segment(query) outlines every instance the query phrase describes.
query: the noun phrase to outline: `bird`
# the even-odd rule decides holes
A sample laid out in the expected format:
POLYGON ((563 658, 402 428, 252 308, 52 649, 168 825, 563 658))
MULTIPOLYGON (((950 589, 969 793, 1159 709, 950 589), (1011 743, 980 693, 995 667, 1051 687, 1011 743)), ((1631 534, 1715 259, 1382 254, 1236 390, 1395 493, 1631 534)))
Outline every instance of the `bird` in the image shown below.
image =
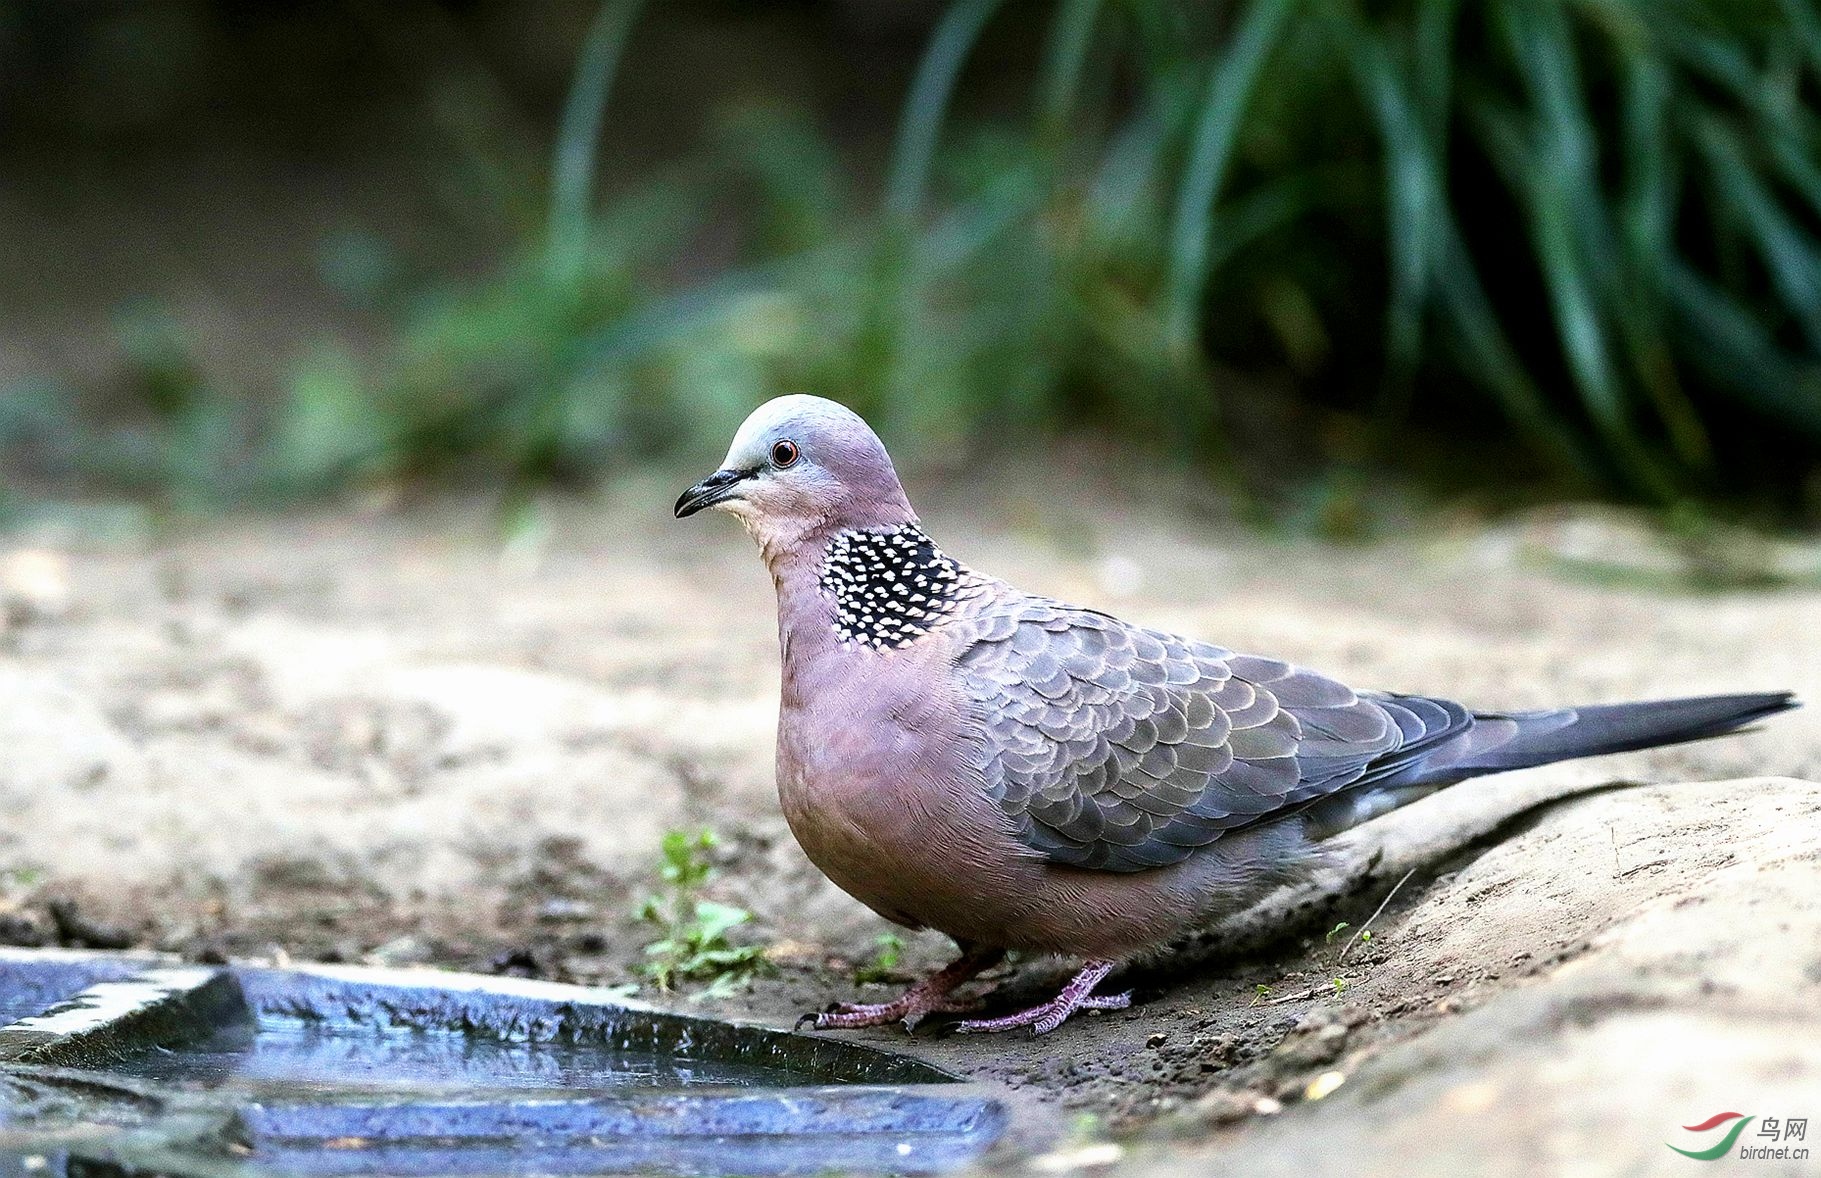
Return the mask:
POLYGON ((1061 955, 1083 964, 1054 998, 1013 1014, 956 1021, 957 1032, 1051 1031, 1079 1011, 1126 1008, 1132 995, 1096 993, 1117 965, 1254 904, 1278 888, 1311 878, 1338 834, 1468 777, 1711 737, 1797 705, 1788 691, 1510 712, 1474 710, 1444 697, 1355 689, 1313 670, 1127 622, 1108 613, 1022 590, 950 557, 921 526, 882 441, 859 415, 833 400, 795 393, 764 402, 739 426, 720 468, 682 493, 673 510, 679 519, 710 509, 733 515, 755 541, 775 586, 782 672, 775 770, 782 812, 802 851, 832 882, 891 923, 948 934, 959 957, 888 1002, 836 1004, 805 1019, 820 1031, 918 1023, 929 1015, 978 1011, 956 991, 1014 951, 1061 955))

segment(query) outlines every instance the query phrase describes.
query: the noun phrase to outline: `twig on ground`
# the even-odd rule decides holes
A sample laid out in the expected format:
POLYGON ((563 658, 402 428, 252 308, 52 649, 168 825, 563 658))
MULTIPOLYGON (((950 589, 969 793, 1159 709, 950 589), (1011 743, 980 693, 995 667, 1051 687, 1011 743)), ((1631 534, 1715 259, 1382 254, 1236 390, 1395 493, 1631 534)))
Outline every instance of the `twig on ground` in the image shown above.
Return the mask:
POLYGON ((1268 1006, 1273 1006, 1312 999, 1318 997, 1323 991, 1315 987, 1301 992, 1272 999, 1259 1003, 1268 1006))
POLYGON ((1337 965, 1344 961, 1352 947, 1364 940, 1372 925, 1385 910, 1391 901, 1408 880, 1415 874, 1416 868, 1412 867, 1393 887, 1379 906, 1361 928, 1360 933, 1349 941, 1335 961, 1337 965))

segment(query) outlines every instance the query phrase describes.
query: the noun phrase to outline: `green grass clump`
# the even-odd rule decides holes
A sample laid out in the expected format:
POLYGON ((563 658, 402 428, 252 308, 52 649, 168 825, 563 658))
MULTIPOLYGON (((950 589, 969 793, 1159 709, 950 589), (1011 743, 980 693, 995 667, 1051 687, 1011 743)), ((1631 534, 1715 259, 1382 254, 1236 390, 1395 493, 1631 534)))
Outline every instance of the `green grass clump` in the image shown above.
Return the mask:
POLYGON ((659 872, 662 888, 639 904, 637 919, 653 926, 660 936, 644 947, 645 959, 638 972, 665 992, 684 982, 707 983, 694 997, 722 997, 743 988, 769 967, 762 947, 729 943, 727 933, 752 919, 748 910, 702 898, 700 893, 715 875, 707 855, 718 843, 711 830, 695 832, 671 831, 663 837, 659 872))

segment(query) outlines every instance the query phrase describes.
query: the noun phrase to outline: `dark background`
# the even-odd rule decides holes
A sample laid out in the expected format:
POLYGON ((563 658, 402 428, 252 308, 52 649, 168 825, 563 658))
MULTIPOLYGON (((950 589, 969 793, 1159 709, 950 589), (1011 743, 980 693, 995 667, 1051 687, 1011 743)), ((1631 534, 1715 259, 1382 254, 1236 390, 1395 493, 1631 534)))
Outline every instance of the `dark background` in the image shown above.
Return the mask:
POLYGON ((1802 525, 1821 514, 1821 122, 1816 121, 1821 18, 1809 3, 1236 3, 818 0, 789 3, 116 3, 0 5, 0 449, 14 502, 73 486, 124 490, 189 510, 295 501, 374 484, 578 485, 644 462, 716 448, 752 404, 781 391, 814 391, 853 403, 883 428, 907 463, 949 470, 996 449, 1088 439, 1096 449, 1200 466, 1266 522, 1294 517, 1342 534, 1369 527, 1378 488, 1407 485, 1497 510, 1542 499, 1596 495, 1649 504, 1687 526, 1717 515, 1802 525), (578 80, 611 75, 603 106, 578 80))

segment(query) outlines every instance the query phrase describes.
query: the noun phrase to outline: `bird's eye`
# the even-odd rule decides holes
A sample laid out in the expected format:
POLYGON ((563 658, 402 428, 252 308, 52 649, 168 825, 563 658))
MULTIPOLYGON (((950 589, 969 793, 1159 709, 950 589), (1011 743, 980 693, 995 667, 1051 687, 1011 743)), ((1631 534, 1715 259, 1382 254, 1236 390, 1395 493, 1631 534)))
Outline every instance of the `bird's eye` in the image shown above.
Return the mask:
POLYGON ((770 453, 770 459, 773 466, 780 469, 789 467, 795 463, 799 456, 798 448, 794 442, 787 440, 781 440, 773 444, 770 453))

